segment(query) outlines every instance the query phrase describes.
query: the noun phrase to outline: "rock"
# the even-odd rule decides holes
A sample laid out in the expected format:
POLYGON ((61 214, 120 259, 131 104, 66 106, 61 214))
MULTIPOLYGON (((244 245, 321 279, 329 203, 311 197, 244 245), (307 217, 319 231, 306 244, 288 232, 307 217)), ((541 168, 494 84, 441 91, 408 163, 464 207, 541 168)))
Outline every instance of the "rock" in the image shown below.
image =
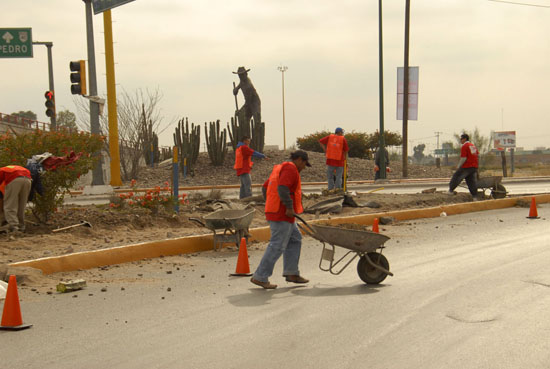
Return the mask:
POLYGON ((426 189, 421 191, 421 193, 427 194, 430 193, 434 193, 436 192, 436 188, 435 187, 433 188, 426 189))
POLYGON ((79 290, 85 287, 86 287, 86 281, 82 279, 78 279, 80 280, 74 280, 66 282, 61 282, 57 285, 56 290, 59 292, 64 293, 79 290))
POLYGON ((385 225, 392 224, 395 220, 395 218, 390 216, 386 217, 383 216, 379 218, 379 222, 381 225, 385 225))
POLYGON ((380 204, 375 201, 369 201, 364 204, 365 207, 374 208, 380 208, 381 206, 380 204))

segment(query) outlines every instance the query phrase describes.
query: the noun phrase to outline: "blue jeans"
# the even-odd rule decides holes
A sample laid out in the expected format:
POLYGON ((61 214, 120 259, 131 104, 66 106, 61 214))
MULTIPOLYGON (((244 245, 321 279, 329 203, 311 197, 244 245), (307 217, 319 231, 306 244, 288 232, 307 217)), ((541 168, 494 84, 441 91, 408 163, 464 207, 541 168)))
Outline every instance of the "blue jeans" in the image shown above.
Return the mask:
POLYGON ((253 278, 261 282, 268 282, 269 277, 272 275, 275 264, 282 254, 283 256, 283 276, 294 275, 300 275, 298 265, 300 256, 302 236, 295 223, 291 223, 284 221, 268 221, 271 233, 271 238, 266 250, 254 274, 253 278))
POLYGON ((252 196, 252 186, 250 173, 245 173, 239 176, 241 185, 240 188, 240 193, 239 197, 240 199, 252 196))
POLYGON ((335 188, 342 188, 342 183, 343 173, 344 167, 327 166, 328 191, 329 190, 331 190, 335 188), (333 178, 336 177, 336 180, 333 178))

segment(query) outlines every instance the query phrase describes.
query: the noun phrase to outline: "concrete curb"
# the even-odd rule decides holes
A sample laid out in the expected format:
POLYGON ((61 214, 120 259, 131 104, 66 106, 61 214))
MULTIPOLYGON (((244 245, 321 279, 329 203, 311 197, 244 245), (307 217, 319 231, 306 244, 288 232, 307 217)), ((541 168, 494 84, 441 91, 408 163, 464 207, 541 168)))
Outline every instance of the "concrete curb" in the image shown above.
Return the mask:
MULTIPOLYGON (((39 269, 45 274, 70 271, 124 263, 150 258, 199 252, 213 249, 213 236, 209 234, 193 236, 149 242, 92 251, 82 252, 59 256, 43 258, 13 263, 8 265, 15 267, 30 267, 39 269)), ((550 194, 527 196, 448 205, 421 209, 402 210, 380 213, 376 213, 311 221, 311 223, 321 222, 335 224, 348 223, 352 222, 367 225, 372 225, 374 219, 383 216, 390 216, 398 220, 407 220, 424 218, 439 217, 442 212, 451 215, 513 207, 521 200, 530 202, 532 197, 536 198, 537 204, 550 202, 550 194)), ((267 241, 270 237, 269 227, 258 227, 250 230, 251 240, 260 241, 267 241)))

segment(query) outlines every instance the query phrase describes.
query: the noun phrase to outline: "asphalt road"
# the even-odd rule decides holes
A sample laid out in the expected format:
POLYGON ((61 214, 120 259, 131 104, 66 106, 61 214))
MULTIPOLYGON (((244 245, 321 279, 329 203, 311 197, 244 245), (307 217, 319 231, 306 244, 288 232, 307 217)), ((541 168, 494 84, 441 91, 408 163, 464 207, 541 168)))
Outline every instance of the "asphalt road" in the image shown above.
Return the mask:
MULTIPOLYGON (((320 243, 307 237, 302 248, 301 273, 312 281, 306 286, 287 284, 281 277, 282 259, 277 265, 271 281, 279 284, 278 290, 266 291, 252 285, 246 277, 228 277, 235 269, 238 252, 229 250, 151 260, 145 265, 138 263, 103 271, 103 277, 113 282, 107 284, 90 281, 87 289, 70 294, 36 295, 27 290, 20 294, 24 321, 35 325, 30 329, 18 332, 0 332, 1 368, 317 368, 438 368, 547 368, 550 361, 550 311, 550 271, 547 266, 550 255, 547 214, 550 206, 543 205, 537 210, 542 219, 527 220, 528 209, 516 208, 405 222, 382 227, 381 232, 391 237, 384 252, 395 275, 376 286, 366 286, 357 276, 354 262, 338 277, 318 270, 320 243)), ((265 244, 248 246, 252 271, 261 258, 265 244)))

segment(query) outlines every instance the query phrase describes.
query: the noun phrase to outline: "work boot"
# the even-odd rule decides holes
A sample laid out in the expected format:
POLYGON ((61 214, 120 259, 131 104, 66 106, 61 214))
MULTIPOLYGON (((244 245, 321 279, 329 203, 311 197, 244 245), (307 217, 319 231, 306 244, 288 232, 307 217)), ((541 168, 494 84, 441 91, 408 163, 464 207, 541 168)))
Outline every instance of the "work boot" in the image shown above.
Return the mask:
POLYGON ((262 282, 257 280, 252 277, 250 281, 254 284, 255 284, 264 288, 265 289, 276 289, 278 285, 272 284, 268 281, 266 282, 262 282))
POLYGON ((304 284, 309 282, 309 280, 299 275, 287 275, 289 276, 285 276, 286 281, 289 282, 301 284, 304 284))

